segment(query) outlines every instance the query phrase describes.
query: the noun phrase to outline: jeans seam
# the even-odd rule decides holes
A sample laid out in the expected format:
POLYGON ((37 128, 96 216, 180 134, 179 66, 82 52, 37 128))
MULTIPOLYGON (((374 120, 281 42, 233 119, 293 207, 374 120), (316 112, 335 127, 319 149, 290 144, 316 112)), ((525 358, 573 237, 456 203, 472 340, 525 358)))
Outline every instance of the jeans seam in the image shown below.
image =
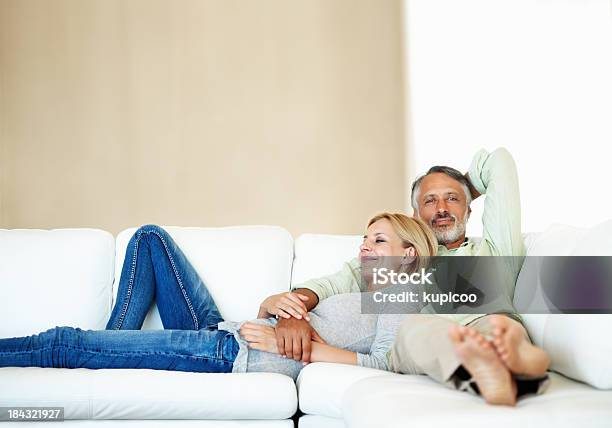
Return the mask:
POLYGON ((126 315, 133 288, 139 242, 144 233, 153 233, 159 238, 163 245, 167 256, 171 263, 172 269, 182 294, 187 304, 190 313, 194 322, 194 329, 199 331, 199 323, 190 300, 186 292, 181 278, 176 268, 176 265, 165 240, 156 230, 140 230, 137 235, 134 245, 134 251, 132 259, 132 264, 126 297, 117 323, 116 329, 120 329, 126 315))
POLYGON ((33 352, 45 351, 59 348, 63 348, 98 354, 109 354, 119 356, 141 356, 145 357, 159 355, 173 356, 183 358, 190 358, 202 360, 210 360, 226 362, 232 362, 227 359, 217 357, 196 355, 192 354, 183 354, 174 352, 152 351, 124 351, 102 350, 97 350, 89 349, 77 346, 62 344, 57 345, 45 346, 31 350, 19 351, 12 351, 0 352, 0 354, 30 354, 33 352))
POLYGON ((199 323, 195 314, 195 312, 189 298, 183 285, 183 283, 178 272, 173 258, 169 251, 167 244, 164 238, 156 231, 150 231, 158 236, 164 246, 167 255, 171 263, 174 274, 190 312, 194 322, 194 329, 199 331, 199 323))
POLYGON ((134 243, 134 249, 132 259, 131 267, 130 276, 128 284, 128 289, 123 303, 121 312, 117 321, 115 325, 115 329, 118 330, 120 329, 123 323, 130 302, 133 285, 135 274, 139 242, 142 235, 142 231, 139 231, 136 239, 134 243))

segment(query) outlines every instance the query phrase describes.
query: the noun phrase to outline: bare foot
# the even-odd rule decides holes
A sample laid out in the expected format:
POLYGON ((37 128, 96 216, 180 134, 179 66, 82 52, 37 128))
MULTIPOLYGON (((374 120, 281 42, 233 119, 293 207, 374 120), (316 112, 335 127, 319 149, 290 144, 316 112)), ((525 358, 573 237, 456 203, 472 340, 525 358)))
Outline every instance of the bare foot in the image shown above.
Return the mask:
POLYGON ((500 404, 514 406, 516 402, 516 386, 509 371, 500 359, 490 343, 475 329, 463 326, 453 325, 449 330, 449 336, 454 345, 455 350, 461 361, 463 366, 472 376, 483 398, 490 404, 500 404))
POLYGON ((526 339, 524 329, 522 325, 516 321, 504 315, 490 315, 489 319, 493 329, 493 337, 492 344, 500 358, 511 372, 515 374, 534 376, 540 376, 545 374, 549 364, 549 358, 545 351, 533 345, 526 339))

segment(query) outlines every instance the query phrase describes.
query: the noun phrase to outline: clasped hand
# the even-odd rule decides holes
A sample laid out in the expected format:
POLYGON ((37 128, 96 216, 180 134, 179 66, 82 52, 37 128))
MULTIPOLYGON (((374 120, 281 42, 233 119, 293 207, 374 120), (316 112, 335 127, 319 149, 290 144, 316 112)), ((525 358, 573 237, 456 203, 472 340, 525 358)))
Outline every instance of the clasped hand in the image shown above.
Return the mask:
POLYGON ((276 316, 287 319, 293 317, 297 319, 304 319, 309 322, 308 310, 304 302, 308 300, 309 298, 303 294, 291 292, 285 292, 279 294, 273 295, 265 299, 260 306, 260 315, 264 310, 267 316, 276 316))
MULTIPOLYGON (((250 348, 262 351, 279 354, 276 335, 276 329, 272 326, 249 322, 242 323, 240 330, 240 334, 249 344, 250 348)), ((312 340, 319 343, 325 343, 322 339, 313 328, 312 340)))
POLYGON ((278 350, 276 336, 276 332, 275 328, 271 326, 248 322, 242 324, 240 330, 240 334, 249 344, 250 348, 262 351, 279 354, 278 350))

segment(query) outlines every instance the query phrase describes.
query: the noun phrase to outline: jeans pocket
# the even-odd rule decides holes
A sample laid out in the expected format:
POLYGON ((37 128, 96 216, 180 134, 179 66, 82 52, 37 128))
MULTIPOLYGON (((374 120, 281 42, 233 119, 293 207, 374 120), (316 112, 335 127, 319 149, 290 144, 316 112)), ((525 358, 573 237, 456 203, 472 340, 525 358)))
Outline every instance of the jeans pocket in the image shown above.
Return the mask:
POLYGON ((234 334, 231 332, 220 330, 218 333, 223 334, 221 341, 219 339, 218 358, 224 360, 222 361, 234 362, 239 350, 239 346, 238 342, 235 338, 234 334))

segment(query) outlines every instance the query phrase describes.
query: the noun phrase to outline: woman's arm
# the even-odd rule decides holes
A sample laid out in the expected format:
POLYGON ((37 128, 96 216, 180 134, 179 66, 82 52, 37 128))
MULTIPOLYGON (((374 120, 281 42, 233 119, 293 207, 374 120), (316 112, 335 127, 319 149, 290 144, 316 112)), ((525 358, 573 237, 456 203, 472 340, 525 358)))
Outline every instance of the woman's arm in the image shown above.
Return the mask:
POLYGON ((329 362, 356 365, 357 363, 357 353, 334 347, 323 343, 312 342, 311 362, 329 362))
MULTIPOLYGON (((247 322, 241 326, 240 333, 249 343, 249 347, 253 349, 279 354, 276 339, 275 327, 247 322)), ((311 362, 330 362, 357 365, 357 353, 334 347, 323 342, 315 331, 312 344, 311 362)))

